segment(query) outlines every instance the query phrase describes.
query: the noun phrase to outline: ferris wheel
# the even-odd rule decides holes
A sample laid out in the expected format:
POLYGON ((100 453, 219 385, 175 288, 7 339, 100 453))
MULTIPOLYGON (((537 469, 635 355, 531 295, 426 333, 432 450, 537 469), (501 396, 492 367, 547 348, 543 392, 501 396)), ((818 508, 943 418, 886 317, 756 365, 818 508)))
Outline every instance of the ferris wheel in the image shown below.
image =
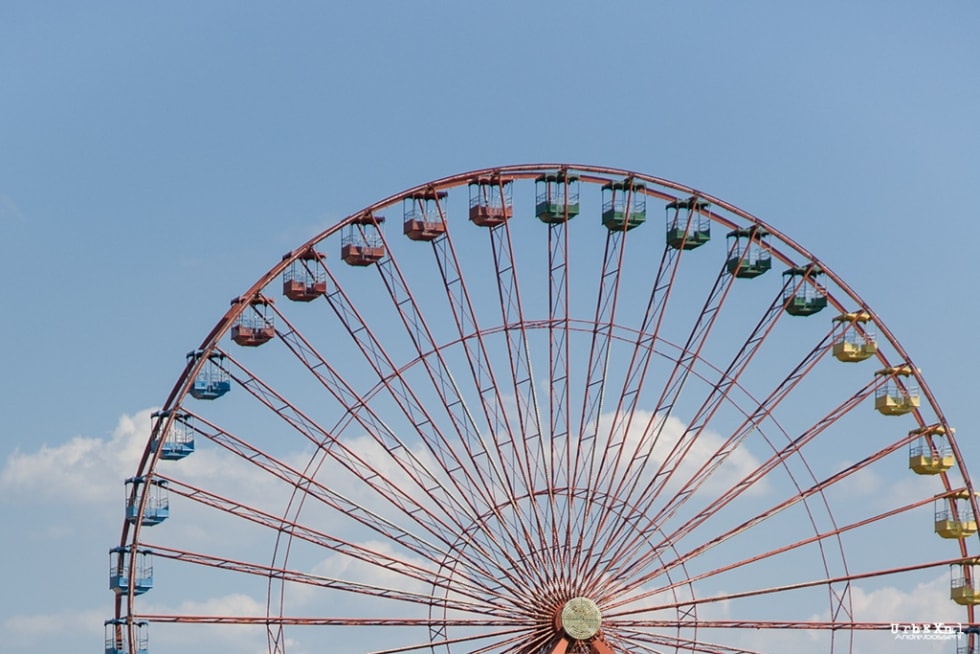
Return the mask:
POLYGON ((980 641, 970 628, 980 596, 976 496, 955 438, 921 373, 879 317, 840 277, 774 226, 700 190, 636 172, 587 165, 512 165, 463 173, 416 186, 359 210, 285 255, 240 296, 187 358, 174 388, 154 416, 143 455, 126 485, 120 543, 109 552, 109 585, 115 594, 115 616, 106 621, 106 654, 213 651, 513 653, 525 654, 695 652, 735 654, 776 651, 849 652, 880 650, 909 627, 932 629, 935 650, 976 654, 980 641), (943 601, 921 606, 938 589, 943 601))

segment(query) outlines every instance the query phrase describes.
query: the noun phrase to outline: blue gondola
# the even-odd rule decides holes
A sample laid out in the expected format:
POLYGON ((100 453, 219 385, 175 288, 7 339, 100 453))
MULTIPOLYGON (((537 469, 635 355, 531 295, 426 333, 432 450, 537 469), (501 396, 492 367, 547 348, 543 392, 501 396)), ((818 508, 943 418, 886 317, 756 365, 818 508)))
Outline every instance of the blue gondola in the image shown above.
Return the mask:
POLYGON ((114 619, 105 621, 105 654, 148 654, 147 621, 137 621, 133 623, 136 641, 134 650, 127 641, 128 622, 124 619, 114 619))
MULTIPOLYGON (((151 450, 156 451, 160 440, 158 435, 165 428, 166 432, 161 447, 160 458, 164 460, 180 460, 193 453, 195 449, 194 433, 189 423, 189 414, 179 414, 168 426, 164 427, 163 422, 159 422, 155 427, 154 436, 151 440, 151 450)), ((160 411, 152 414, 152 418, 162 421, 170 416, 171 411, 160 411)))
POLYGON ((110 551, 109 585, 111 590, 118 594, 124 594, 128 592, 131 571, 133 559, 135 559, 135 568, 133 572, 134 594, 139 595, 149 591, 153 585, 152 553, 148 550, 136 550, 135 557, 129 556, 130 546, 114 547, 110 551))
MULTIPOLYGON (((221 365, 226 356, 222 354, 210 354, 204 363, 189 390, 190 395, 196 399, 211 400, 219 398, 231 390, 231 383, 227 372, 221 365)), ((187 354, 188 361, 192 363, 205 356, 202 351, 198 350, 187 354)))
POLYGON ((131 477, 125 481, 126 489, 126 520, 132 524, 136 524, 143 493, 147 494, 146 501, 143 512, 142 521, 143 525, 151 526, 161 523, 169 517, 169 498, 167 490, 167 481, 152 479, 147 485, 145 477, 131 477))

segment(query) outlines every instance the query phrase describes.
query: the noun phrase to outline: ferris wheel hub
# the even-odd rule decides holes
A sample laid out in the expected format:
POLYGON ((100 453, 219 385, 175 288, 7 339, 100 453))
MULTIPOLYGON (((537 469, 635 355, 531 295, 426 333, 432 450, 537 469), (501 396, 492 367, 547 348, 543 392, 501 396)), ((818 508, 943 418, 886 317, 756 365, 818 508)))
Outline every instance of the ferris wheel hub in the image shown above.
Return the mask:
POLYGON ((576 640, 586 640, 594 637, 599 632, 601 625, 601 613, 595 602, 585 597, 577 597, 567 601, 561 610, 559 618, 562 630, 570 637, 576 640))

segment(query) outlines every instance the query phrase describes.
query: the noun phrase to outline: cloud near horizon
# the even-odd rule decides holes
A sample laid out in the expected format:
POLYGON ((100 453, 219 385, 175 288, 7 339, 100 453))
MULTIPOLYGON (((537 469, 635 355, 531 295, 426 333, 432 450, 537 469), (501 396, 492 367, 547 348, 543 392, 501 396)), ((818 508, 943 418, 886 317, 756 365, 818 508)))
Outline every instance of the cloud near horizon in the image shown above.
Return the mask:
POLYGON ((55 500, 60 503, 81 504, 99 503, 122 497, 122 481, 133 473, 149 434, 153 407, 135 413, 122 415, 109 438, 77 436, 58 446, 43 445, 35 452, 14 451, 0 469, 0 497, 8 502, 20 504, 55 500))

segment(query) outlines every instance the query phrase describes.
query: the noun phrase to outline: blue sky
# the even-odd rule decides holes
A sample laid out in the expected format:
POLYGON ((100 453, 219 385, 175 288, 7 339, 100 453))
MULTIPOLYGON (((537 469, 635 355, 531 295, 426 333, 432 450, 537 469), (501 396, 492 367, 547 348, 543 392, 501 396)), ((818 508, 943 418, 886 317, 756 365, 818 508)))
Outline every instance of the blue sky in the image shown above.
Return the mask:
POLYGON ((148 410, 160 405, 183 366, 184 353, 196 346, 234 298, 293 247, 362 206, 419 183, 468 169, 538 160, 590 163, 640 171, 699 188, 757 215, 818 255, 867 300, 912 355, 977 469, 972 372, 979 366, 972 292, 979 227, 972 191, 980 174, 980 46, 975 38, 980 9, 975 2, 826 2, 811 6, 750 0, 745 2, 251 3, 4 3, 0 11, 0 267, 4 275, 0 407, 0 513, 7 553, 0 568, 7 590, 0 597, 0 639, 16 653, 100 648, 102 619, 111 614, 111 595, 105 587, 106 550, 117 540, 122 514, 122 480, 134 470, 148 410))

